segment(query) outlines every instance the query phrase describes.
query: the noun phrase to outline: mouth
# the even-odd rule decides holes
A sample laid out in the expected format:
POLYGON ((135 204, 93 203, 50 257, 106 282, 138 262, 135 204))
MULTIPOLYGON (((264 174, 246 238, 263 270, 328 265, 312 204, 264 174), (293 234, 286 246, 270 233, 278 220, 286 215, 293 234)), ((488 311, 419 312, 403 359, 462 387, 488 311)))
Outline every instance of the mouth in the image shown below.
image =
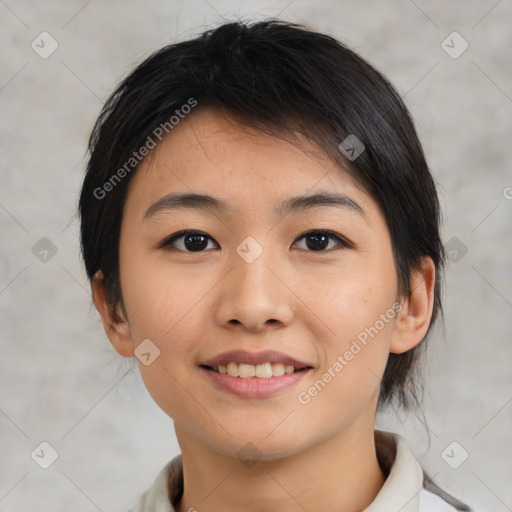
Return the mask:
POLYGON ((202 361, 198 364, 200 371, 213 383, 215 388, 243 398, 268 398, 295 386, 315 369, 310 363, 305 362, 281 352, 270 350, 255 352, 244 350, 233 350, 218 355, 208 360, 202 361))
POLYGON ((202 365, 199 366, 205 369, 217 373, 230 376, 236 378, 246 379, 251 378, 266 379, 274 377, 280 377, 284 375, 290 375, 294 373, 307 371, 314 368, 310 366, 296 366, 288 364, 267 362, 255 365, 241 363, 231 362, 226 365, 219 364, 218 366, 202 365))
POLYGON ((311 364, 281 352, 270 350, 255 352, 244 350, 233 350, 225 352, 207 360, 200 361, 199 366, 213 372, 234 377, 247 378, 257 377, 263 379, 273 377, 277 377, 314 368, 311 364))

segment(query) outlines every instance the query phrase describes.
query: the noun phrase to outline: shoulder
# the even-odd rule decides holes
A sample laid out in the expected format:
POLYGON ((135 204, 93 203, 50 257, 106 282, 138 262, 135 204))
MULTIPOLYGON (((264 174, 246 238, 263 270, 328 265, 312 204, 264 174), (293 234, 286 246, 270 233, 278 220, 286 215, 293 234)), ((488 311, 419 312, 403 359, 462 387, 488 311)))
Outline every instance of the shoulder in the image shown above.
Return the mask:
POLYGON ((183 487, 182 459, 180 454, 175 457, 164 466, 158 474, 152 484, 139 498, 135 506, 131 508, 128 512, 175 512, 173 504, 182 495, 183 487))
POLYGON ((470 508, 445 491, 435 483, 423 469, 411 451, 404 438, 394 433, 376 430, 375 435, 377 456, 383 470, 387 475, 386 481, 372 504, 365 512, 379 512, 383 510, 400 510, 404 512, 471 512, 470 508))
POLYGON ((458 512, 458 509, 451 505, 438 495, 425 489, 422 489, 419 496, 420 497, 419 504, 419 512, 458 512))
MULTIPOLYGON (((423 502, 425 503, 424 510, 428 511, 432 510, 433 512, 442 511, 473 512, 470 507, 437 485, 430 477, 427 472, 423 470, 423 488, 422 492, 424 493, 423 502)), ((420 494, 420 505, 422 498, 420 494)), ((423 510, 420 506, 420 512, 423 510)))

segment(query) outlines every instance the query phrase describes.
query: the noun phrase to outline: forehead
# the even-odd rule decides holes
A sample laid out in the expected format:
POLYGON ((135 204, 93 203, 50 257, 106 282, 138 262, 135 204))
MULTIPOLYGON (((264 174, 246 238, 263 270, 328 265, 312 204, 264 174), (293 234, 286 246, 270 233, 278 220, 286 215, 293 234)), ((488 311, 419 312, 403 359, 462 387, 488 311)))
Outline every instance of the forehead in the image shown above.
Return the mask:
POLYGON ((260 210, 268 204, 265 200, 281 200, 293 196, 312 194, 319 190, 337 191, 351 198, 366 211, 376 207, 371 198, 355 181, 352 177, 317 147, 305 139, 293 141, 242 126, 232 119, 209 109, 203 109, 195 112, 180 122, 141 163, 130 183, 127 201, 130 205, 130 210, 147 208, 164 195, 177 190, 182 193, 198 193, 223 198, 232 209, 260 210))

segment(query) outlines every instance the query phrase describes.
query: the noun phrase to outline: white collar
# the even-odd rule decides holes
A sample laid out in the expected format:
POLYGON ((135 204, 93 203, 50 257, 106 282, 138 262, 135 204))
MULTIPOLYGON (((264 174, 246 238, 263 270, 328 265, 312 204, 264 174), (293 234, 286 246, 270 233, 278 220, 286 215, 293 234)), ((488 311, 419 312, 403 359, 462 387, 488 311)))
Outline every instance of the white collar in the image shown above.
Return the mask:
MULTIPOLYGON (((375 499, 363 512, 420 512, 420 494, 423 489, 423 470, 411 452, 405 441, 400 435, 378 430, 375 430, 376 451, 379 462, 385 473, 389 474, 375 499)), ((157 476, 153 484, 141 497, 137 505, 128 512, 176 512, 172 503, 177 503, 181 498, 183 491, 183 474, 182 457, 181 453, 170 460, 157 476)))

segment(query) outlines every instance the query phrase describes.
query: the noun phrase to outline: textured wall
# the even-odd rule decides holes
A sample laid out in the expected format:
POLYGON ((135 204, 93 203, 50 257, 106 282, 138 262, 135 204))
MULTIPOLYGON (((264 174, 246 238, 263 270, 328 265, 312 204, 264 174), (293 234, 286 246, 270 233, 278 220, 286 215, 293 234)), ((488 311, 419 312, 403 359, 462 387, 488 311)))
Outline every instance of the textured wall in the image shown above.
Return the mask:
POLYGON ((512 393, 510 332, 512 325, 512 182, 510 145, 512 110, 512 1, 453 1, 389 0, 380 2, 283 0, 240 2, 214 0, 133 2, 86 0, 36 2, 0 0, 0 40, 3 56, 0 71, 1 186, 0 195, 1 254, 0 295, 1 320, 0 375, 0 511, 126 510, 168 459, 178 452, 172 421, 154 404, 142 384, 135 364, 120 357, 111 348, 93 308, 78 250, 77 197, 84 169, 86 140, 92 124, 109 92, 133 65, 159 46, 192 36, 225 18, 259 19, 270 16, 301 22, 340 38, 386 74, 403 95, 414 116, 441 194, 444 212, 443 236, 450 250, 445 299, 445 333, 440 328, 431 341, 424 409, 430 436, 429 444, 421 415, 405 418, 390 412, 378 418, 378 426, 403 433, 432 477, 483 512, 512 510, 512 393), (49 442, 59 457, 46 471, 37 465, 51 462, 52 449, 42 443, 49 442))

